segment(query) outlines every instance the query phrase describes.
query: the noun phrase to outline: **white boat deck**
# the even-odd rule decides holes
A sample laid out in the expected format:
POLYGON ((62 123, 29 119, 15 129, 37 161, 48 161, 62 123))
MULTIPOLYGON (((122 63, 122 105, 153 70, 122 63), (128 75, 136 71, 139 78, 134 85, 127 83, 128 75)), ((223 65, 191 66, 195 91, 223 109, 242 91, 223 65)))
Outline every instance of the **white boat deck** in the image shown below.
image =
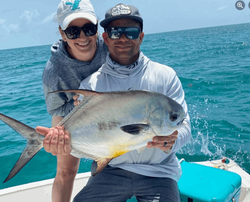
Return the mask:
MULTIPOLYGON (((52 186, 54 179, 48 179, 50 180, 45 180, 26 184, 8 188, 0 190, 0 201, 3 202, 21 201, 30 202, 47 202, 52 201, 51 198, 51 194, 52 186)), ((82 188, 87 182, 90 176, 91 176, 90 172, 86 172, 88 173, 83 173, 77 174, 74 184, 74 188, 72 193, 72 197, 71 201, 73 200, 73 196, 75 196, 82 188)))
MULTIPOLYGON (((22 185, 8 188, 0 190, 0 202, 24 201, 27 202, 47 202, 51 201, 51 194, 52 186, 54 179, 45 180, 41 181, 22 185)), ((250 175, 240 168, 233 160, 229 159, 231 163, 227 164, 222 164, 220 160, 215 161, 195 162, 201 164, 208 166, 215 167, 227 170, 236 173, 240 175, 242 179, 241 193, 239 202, 250 202, 250 175)), ((78 193, 87 182, 92 173, 89 172, 77 174, 74 185, 71 202, 74 196, 78 193)))

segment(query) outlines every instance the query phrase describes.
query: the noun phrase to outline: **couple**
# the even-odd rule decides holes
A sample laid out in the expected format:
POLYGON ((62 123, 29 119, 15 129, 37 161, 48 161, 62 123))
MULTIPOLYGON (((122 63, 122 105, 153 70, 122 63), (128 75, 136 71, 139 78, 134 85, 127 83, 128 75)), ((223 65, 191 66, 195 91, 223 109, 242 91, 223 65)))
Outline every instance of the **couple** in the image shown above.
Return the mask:
POLYGON ((51 47, 52 55, 46 66, 43 76, 44 93, 48 112, 52 115, 52 128, 36 127, 37 132, 46 136, 44 140, 44 146, 45 150, 57 156, 57 173, 53 184, 52 197, 54 202, 70 201, 74 179, 78 170, 80 159, 71 155, 70 134, 61 127, 55 126, 74 108, 74 98, 69 94, 48 94, 52 91, 80 88, 102 92, 131 90, 147 90, 159 92, 173 99, 182 105, 186 113, 186 126, 169 136, 160 136, 154 137, 145 150, 139 154, 132 151, 113 159, 105 169, 97 175, 90 178, 87 184, 74 198, 74 202, 82 201, 97 202, 101 201, 108 202, 122 202, 134 195, 139 202, 153 201, 176 202, 180 201, 177 182, 181 175, 181 168, 175 153, 188 142, 191 136, 190 122, 181 82, 172 68, 152 61, 145 56, 139 49, 144 37, 143 28, 143 20, 137 8, 129 5, 118 4, 108 10, 100 24, 104 29, 102 36, 98 35, 97 26, 98 22, 92 4, 87 0, 62 0, 58 6, 57 18, 62 39, 51 47))

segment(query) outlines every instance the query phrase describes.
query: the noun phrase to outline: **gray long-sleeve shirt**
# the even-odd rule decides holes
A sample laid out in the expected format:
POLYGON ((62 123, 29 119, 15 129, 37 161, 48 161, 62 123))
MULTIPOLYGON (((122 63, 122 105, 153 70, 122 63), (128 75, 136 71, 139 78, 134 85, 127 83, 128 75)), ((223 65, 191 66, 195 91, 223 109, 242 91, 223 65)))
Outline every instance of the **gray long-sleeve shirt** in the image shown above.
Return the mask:
POLYGON ((47 63, 43 73, 43 86, 46 104, 48 113, 51 115, 65 117, 73 108, 73 98, 72 98, 74 94, 70 93, 55 93, 49 94, 49 92, 72 89, 78 89, 80 85, 80 82, 93 73, 98 70, 105 61, 108 49, 100 34, 97 41, 97 50, 93 59, 91 62, 86 62, 80 61, 76 59, 71 58, 68 53, 66 47, 66 43, 60 40, 51 46, 51 57, 47 63))

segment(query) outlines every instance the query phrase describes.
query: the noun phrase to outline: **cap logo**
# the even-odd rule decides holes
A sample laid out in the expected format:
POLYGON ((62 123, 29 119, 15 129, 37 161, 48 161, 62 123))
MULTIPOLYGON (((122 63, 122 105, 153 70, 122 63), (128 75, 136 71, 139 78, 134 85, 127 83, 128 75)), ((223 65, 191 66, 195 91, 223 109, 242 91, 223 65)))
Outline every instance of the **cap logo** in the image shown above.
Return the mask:
POLYGON ((112 9, 111 14, 112 16, 125 15, 131 14, 131 9, 127 6, 123 4, 119 4, 117 5, 112 9))
POLYGON ((79 5, 81 1, 82 0, 75 0, 74 3, 68 2, 64 3, 67 5, 70 5, 71 9, 71 10, 75 11, 73 10, 80 9, 79 5))

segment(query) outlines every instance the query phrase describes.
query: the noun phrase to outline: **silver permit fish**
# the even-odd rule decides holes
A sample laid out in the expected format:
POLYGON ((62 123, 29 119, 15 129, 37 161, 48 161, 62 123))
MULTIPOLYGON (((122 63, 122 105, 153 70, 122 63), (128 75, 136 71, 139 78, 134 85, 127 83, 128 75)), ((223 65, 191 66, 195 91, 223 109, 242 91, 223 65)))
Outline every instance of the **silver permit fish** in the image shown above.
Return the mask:
MULTIPOLYGON (((162 94, 154 92, 134 90, 136 91, 112 92, 101 93, 93 91, 83 90, 66 90, 64 91, 58 91, 53 93, 60 93, 62 92, 83 94, 83 99, 62 121, 59 125, 64 125, 65 129, 69 131, 71 136, 72 155, 79 158, 89 158, 95 160, 96 164, 94 164, 92 175, 99 173, 112 159, 132 150, 138 150, 140 153, 147 144, 155 136, 169 135, 185 124, 185 112, 180 104, 168 97, 162 94)), ((16 175, 43 146, 43 142, 44 136, 40 135, 32 128, 16 120, 1 114, 0 119, 7 124, 21 135, 27 140, 27 145, 25 149, 4 182, 9 180, 16 175)))

